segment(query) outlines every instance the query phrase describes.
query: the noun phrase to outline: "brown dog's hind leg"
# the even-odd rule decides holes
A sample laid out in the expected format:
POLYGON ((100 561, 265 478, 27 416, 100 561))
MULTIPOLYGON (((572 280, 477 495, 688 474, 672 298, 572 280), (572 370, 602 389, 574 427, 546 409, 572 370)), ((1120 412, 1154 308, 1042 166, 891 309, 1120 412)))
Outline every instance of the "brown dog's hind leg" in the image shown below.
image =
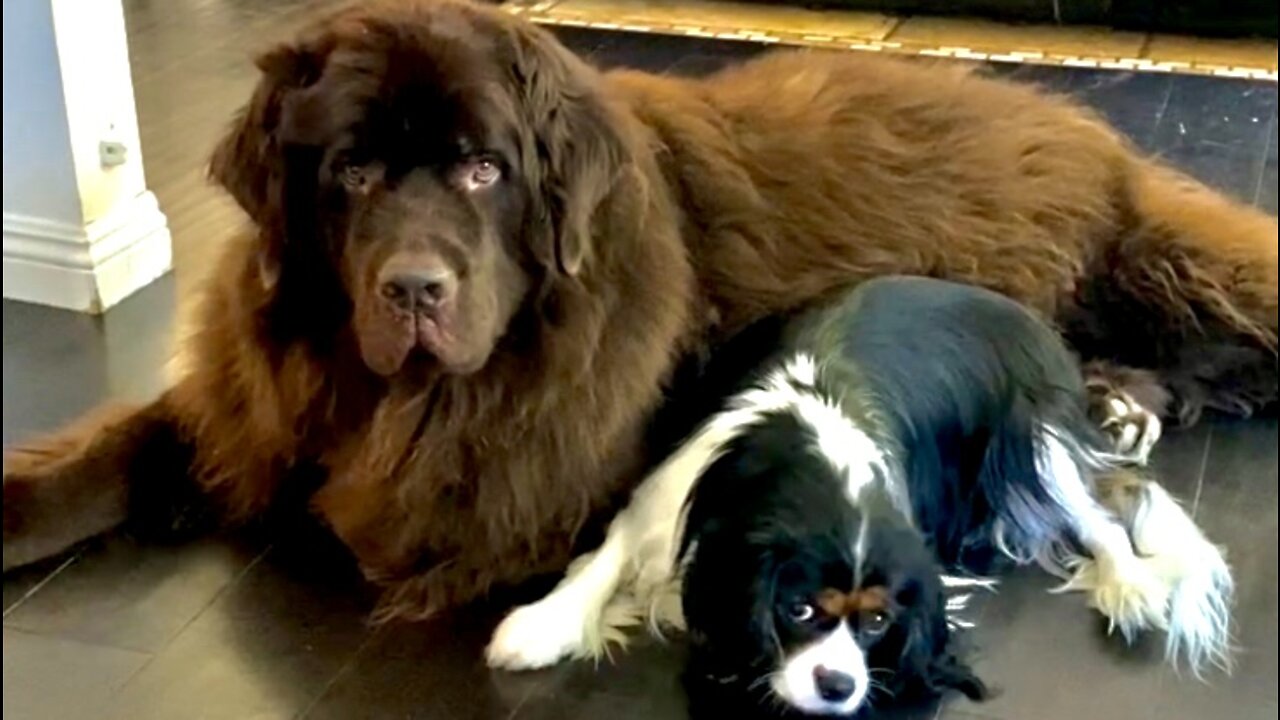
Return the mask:
POLYGON ((140 408, 109 407, 93 412, 59 432, 21 444, 5 451, 3 486, 3 567, 5 571, 62 553, 80 541, 104 533, 128 521, 131 530, 154 537, 167 537, 206 524, 205 506, 190 478, 191 447, 181 440, 178 427, 170 415, 166 398, 140 408))
POLYGON ((1166 418, 1190 425, 1206 407, 1244 416, 1275 404, 1277 397, 1277 226, 1275 218, 1232 200, 1171 170, 1138 160, 1133 165, 1127 187, 1131 219, 1108 250, 1094 259, 1095 266, 1077 293, 1079 315, 1061 318, 1067 336, 1084 357, 1152 369, 1173 398, 1166 418))

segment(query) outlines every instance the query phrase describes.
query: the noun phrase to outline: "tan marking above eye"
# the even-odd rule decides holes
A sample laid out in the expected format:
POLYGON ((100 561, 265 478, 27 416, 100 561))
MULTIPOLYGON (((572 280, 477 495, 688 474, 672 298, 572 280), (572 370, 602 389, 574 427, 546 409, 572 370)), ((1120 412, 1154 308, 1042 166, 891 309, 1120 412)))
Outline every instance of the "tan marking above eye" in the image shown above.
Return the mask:
POLYGON ((889 604, 889 595, 887 589, 881 586, 856 589, 850 592, 845 592, 829 588, 821 591, 817 594, 815 602, 823 611, 828 616, 845 618, 866 611, 883 611, 887 609, 889 604))

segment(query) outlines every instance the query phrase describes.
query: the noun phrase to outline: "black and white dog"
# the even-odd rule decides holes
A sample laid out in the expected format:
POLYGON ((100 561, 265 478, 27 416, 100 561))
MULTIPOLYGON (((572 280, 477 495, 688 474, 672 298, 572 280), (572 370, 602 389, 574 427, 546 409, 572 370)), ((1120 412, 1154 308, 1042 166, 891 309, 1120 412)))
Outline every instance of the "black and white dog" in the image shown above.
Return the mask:
POLYGON ((990 291, 922 278, 886 278, 865 283, 832 306, 809 313, 789 325, 781 350, 647 478, 612 524, 601 548, 579 559, 554 591, 537 603, 518 608, 500 624, 486 653, 491 666, 515 669, 542 667, 569 656, 597 656, 631 624, 646 618, 653 627, 687 627, 701 671, 806 713, 849 714, 890 697, 934 696, 952 688, 981 699, 986 689, 951 650, 952 593, 979 585, 992 555, 1040 565, 1066 579, 1061 589, 1079 591, 1127 637, 1146 629, 1163 629, 1169 661, 1184 657, 1198 675, 1209 663, 1228 667, 1232 579, 1223 556, 1164 489, 1136 472, 1159 435, 1159 421, 1122 396, 1102 399, 1114 422, 1129 425, 1110 437, 1092 419, 1079 368, 1055 332, 1018 304, 990 291))

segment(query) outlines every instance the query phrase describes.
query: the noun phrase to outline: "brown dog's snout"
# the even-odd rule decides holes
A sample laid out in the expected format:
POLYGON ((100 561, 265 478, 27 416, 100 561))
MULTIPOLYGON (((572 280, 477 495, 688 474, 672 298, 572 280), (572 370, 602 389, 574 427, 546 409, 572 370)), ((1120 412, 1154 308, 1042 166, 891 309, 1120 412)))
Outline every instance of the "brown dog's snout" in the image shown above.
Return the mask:
POLYGON ((379 291, 381 296, 400 309, 411 312, 436 309, 452 301, 456 295, 458 284, 456 273, 441 260, 424 258, 394 259, 386 265, 379 275, 379 291))

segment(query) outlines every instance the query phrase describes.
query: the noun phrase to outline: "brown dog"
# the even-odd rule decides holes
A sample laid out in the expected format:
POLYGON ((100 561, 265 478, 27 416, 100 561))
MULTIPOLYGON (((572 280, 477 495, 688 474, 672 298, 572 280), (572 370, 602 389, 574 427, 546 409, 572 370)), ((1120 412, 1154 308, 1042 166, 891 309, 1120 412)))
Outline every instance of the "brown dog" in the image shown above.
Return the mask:
POLYGON ((417 616, 564 563, 577 530, 611 494, 634 483, 645 459, 642 435, 676 361, 767 315, 791 311, 866 278, 888 273, 933 275, 995 288, 1057 319, 1084 355, 1114 363, 1115 375, 1170 392, 1187 415, 1204 403, 1246 410, 1276 399, 1277 223, 1138 155, 1094 116, 1066 102, 956 68, 859 55, 780 53, 700 81, 598 71, 582 63, 545 31, 495 9, 457 1, 399 1, 340 12, 258 60, 263 76, 251 102, 213 156, 212 174, 250 214, 256 232, 230 242, 209 288, 185 377, 149 406, 106 414, 5 456, 4 567, 28 563, 127 520, 139 528, 171 529, 207 499, 226 522, 256 517, 306 478, 322 478, 310 506, 356 554, 367 575, 388 587, 386 615, 417 616))

